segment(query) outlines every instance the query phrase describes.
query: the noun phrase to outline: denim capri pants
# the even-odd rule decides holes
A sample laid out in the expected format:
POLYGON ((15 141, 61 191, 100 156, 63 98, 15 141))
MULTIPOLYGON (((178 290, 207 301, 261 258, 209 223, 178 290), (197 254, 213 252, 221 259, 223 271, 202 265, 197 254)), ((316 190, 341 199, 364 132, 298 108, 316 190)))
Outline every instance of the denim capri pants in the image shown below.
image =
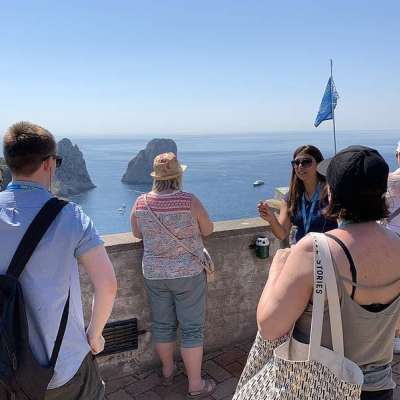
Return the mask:
POLYGON ((149 299, 152 315, 152 334, 154 343, 168 343, 176 341, 178 324, 179 322, 181 346, 185 348, 197 347, 203 344, 207 287, 206 276, 204 272, 194 276, 182 278, 156 280, 144 279, 149 299))

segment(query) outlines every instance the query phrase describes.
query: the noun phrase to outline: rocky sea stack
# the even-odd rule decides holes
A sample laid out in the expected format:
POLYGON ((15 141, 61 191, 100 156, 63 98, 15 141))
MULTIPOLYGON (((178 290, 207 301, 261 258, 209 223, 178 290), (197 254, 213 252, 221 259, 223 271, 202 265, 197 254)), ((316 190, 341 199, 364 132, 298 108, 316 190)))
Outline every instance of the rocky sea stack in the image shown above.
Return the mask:
POLYGON ((83 155, 77 145, 73 145, 69 139, 63 138, 57 145, 58 149, 58 153, 63 159, 61 167, 56 172, 56 181, 54 187, 55 194, 65 197, 78 194, 91 189, 95 187, 88 173, 83 155))
POLYGON ((5 189, 7 185, 11 180, 12 179, 11 174, 11 173, 5 162, 4 158, 1 158, 0 156, 0 191, 5 189))
POLYGON ((150 174, 152 170, 153 162, 154 158, 159 154, 167 152, 174 152, 177 156, 177 144, 171 139, 153 139, 147 144, 146 149, 140 151, 129 163, 126 171, 122 178, 122 182, 132 184, 141 184, 152 183, 152 178, 150 174))

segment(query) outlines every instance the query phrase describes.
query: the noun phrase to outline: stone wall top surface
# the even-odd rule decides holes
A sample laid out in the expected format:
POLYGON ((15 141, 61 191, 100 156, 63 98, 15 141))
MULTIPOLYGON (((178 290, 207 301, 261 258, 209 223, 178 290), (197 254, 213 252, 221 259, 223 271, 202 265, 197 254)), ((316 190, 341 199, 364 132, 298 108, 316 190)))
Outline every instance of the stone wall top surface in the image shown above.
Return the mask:
MULTIPOLYGON (((248 218, 246 219, 242 219, 223 221, 214 222, 214 232, 210 237, 214 238, 240 235, 245 232, 250 233, 253 231, 258 231, 265 226, 266 231, 269 230, 269 224, 260 218, 248 218)), ((130 231, 125 233, 105 235, 102 237, 108 252, 117 252, 125 249, 142 247, 142 241, 134 237, 130 231)))

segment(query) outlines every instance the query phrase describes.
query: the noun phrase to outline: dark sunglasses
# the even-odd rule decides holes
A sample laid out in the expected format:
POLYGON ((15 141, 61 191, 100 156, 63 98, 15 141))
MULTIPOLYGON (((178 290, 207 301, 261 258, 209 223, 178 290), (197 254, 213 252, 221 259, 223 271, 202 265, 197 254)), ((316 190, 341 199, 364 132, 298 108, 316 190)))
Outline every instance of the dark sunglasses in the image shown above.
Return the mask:
POLYGON ((310 167, 312 164, 313 160, 309 158, 305 158, 303 159, 299 159, 293 160, 292 159, 291 164, 293 168, 301 166, 305 168, 310 167))
POLYGON ((56 168, 59 168, 61 166, 62 162, 62 157, 57 155, 52 154, 52 155, 47 156, 42 159, 42 161, 44 161, 51 157, 51 158, 55 159, 56 163, 56 168))

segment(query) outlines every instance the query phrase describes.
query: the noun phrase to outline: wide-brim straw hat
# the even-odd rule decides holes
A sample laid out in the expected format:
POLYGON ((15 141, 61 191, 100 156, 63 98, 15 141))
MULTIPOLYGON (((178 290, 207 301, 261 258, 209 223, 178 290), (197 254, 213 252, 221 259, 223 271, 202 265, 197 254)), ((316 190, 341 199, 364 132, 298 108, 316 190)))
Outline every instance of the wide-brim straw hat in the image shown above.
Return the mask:
POLYGON ((158 155, 154 158, 153 165, 153 171, 150 175, 156 180, 167 180, 172 179, 178 177, 186 170, 187 166, 179 163, 175 154, 171 152, 163 153, 158 155))

